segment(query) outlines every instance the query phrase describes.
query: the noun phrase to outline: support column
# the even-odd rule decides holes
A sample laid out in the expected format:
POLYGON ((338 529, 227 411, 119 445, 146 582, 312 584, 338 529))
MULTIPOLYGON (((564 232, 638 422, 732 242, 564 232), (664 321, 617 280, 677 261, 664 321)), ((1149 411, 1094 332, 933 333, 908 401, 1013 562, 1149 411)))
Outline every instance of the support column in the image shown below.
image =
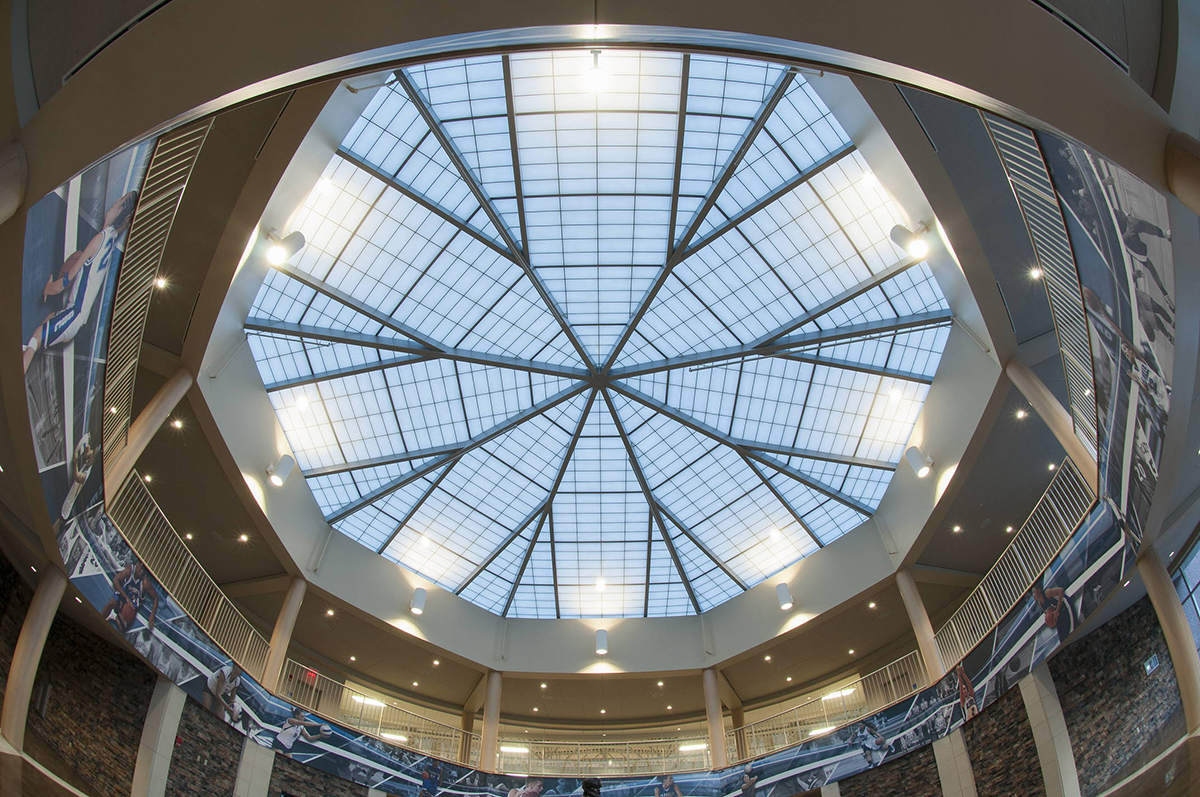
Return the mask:
POLYGON ((186 701, 186 693, 170 680, 160 675, 157 680, 146 717, 143 726, 130 793, 131 797, 163 797, 166 791, 167 781, 182 712, 186 701))
POLYGON ((261 746, 247 736, 243 741, 236 777, 234 797, 268 797, 271 777, 276 753, 273 749, 261 746))
POLYGON ((270 691, 276 691, 281 673, 285 662, 294 626, 306 591, 307 583, 303 577, 293 577, 273 629, 262 682, 263 686, 270 691))
POLYGON ((0 721, 0 732, 18 753, 22 751, 29 704, 36 675, 48 633, 64 593, 67 581, 65 574, 57 568, 47 565, 43 570, 21 629, 10 666, 0 721))
POLYGON ((460 729, 464 732, 460 738, 459 755, 459 761, 465 763, 470 763, 470 758, 471 734, 473 734, 475 716, 475 712, 464 709, 461 714, 460 723, 460 729))
POLYGON ((944 737, 934 741, 933 748, 943 797, 977 797, 977 791, 969 757, 961 727, 944 737))
POLYGON ((1170 190, 1194 213, 1200 216, 1200 141, 1186 133, 1176 130, 1168 135, 1165 160, 1167 183, 1170 190))
POLYGON ((710 667, 702 671, 702 680, 709 741, 710 760, 712 769, 722 769, 728 765, 723 720, 722 704, 720 698, 717 672, 715 668, 710 667))
POLYGON ((1136 561, 1137 569, 1146 588, 1166 640, 1182 701, 1188 733, 1195 733, 1200 727, 1200 657, 1184 611, 1159 552, 1149 545, 1136 561))
POLYGON ((491 669, 487 675, 487 680, 482 732, 481 737, 481 751, 479 769, 490 772, 495 771, 498 752, 498 737, 499 709, 502 691, 502 673, 491 669))
POLYGON ((841 793, 840 788, 837 782, 827 784, 821 787, 820 792, 820 797, 840 797, 841 793))
POLYGON ((1043 662, 1018 683, 1031 727, 1040 764, 1047 797, 1080 797, 1081 792, 1073 753, 1061 706, 1047 663, 1043 662))
POLYGON ((731 720, 734 730, 735 744, 738 760, 745 760, 749 758, 744 729, 745 722, 744 711, 743 707, 730 707, 731 720))
POLYGON ((194 383, 193 375, 185 368, 180 368, 163 385, 131 424, 126 436, 126 445, 110 463, 105 464, 105 487, 109 495, 113 495, 128 477, 146 447, 194 383))
POLYGON ((927 673, 928 685, 935 683, 945 674, 946 669, 937 646, 933 629, 910 569, 902 568, 895 573, 895 579, 910 620, 927 673))
POLYGON ((1074 431, 1073 421, 1069 413, 1045 385, 1027 365, 1019 360, 1011 359, 1005 365, 1005 374, 1051 431, 1090 486, 1094 494, 1098 492, 1098 470, 1096 460, 1074 431))

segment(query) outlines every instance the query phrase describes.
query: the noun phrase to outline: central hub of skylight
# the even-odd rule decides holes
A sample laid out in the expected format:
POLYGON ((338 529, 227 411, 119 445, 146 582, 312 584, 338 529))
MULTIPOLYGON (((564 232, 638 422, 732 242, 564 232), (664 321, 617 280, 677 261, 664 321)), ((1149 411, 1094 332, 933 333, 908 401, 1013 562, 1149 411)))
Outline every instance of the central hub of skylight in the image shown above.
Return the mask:
POLYGON ((804 75, 781 64, 692 53, 604 49, 596 60, 587 48, 449 60, 401 70, 374 95, 292 222, 309 244, 265 279, 246 327, 256 360, 296 459, 329 522, 344 534, 497 614, 521 617, 659 616, 697 613, 721 603, 854 528, 873 513, 899 461, 945 344, 950 312, 928 269, 888 241, 889 229, 904 218, 804 75))

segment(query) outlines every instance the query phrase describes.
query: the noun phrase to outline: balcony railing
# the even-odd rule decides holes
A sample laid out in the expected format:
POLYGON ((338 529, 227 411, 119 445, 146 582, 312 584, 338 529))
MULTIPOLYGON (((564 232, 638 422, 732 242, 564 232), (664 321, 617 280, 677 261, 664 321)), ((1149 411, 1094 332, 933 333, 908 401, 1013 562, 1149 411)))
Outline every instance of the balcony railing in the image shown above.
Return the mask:
POLYGON ((389 742, 445 760, 478 767, 480 749, 479 736, 416 714, 390 702, 384 697, 364 693, 289 659, 285 664, 277 692, 279 696, 342 725, 353 728, 389 742))
POLYGON ((784 748, 794 746, 866 717, 916 692, 926 684, 927 678, 925 666, 918 652, 914 651, 854 681, 831 688, 787 710, 725 733, 728 759, 734 763, 759 757, 784 748))
POLYGON ((985 637, 1031 588, 1088 514, 1096 500, 1090 488, 1071 460, 1067 458, 1057 470, 1049 486, 1001 556, 963 603, 934 636, 944 664, 949 667, 958 662, 985 637))
POLYGON ((200 628, 247 673, 256 679, 262 679, 269 643, 240 612, 194 557, 150 494, 141 476, 134 471, 107 504, 108 514, 136 555, 162 587, 200 628))
POLYGON ((495 770, 506 773, 572 776, 577 777, 591 776, 674 773, 691 770, 705 770, 712 767, 707 743, 704 739, 682 740, 678 738, 604 741, 532 740, 526 737, 501 740, 495 770))

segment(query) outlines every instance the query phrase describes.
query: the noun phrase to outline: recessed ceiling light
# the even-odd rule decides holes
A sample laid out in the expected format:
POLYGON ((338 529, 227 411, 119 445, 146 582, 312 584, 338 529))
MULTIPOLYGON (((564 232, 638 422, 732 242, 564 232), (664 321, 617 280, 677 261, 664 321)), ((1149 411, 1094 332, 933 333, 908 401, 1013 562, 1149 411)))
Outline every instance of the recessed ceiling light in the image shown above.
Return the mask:
POLYGON ((440 664, 440 660, 436 659, 434 659, 432 663, 435 666, 439 666, 440 664))
POLYGON ((349 656, 351 662, 352 660, 352 662, 356 661, 356 657, 354 656, 349 656))
POLYGON ((541 683, 540 686, 541 689, 543 689, 547 688, 547 684, 545 683, 541 683))
POLYGON ((605 709, 601 709, 600 712, 602 714, 606 714, 606 710, 605 709))
POLYGON ((1123 584, 1122 586, 1125 587, 1129 586, 1130 583, 1132 583, 1128 580, 1126 580, 1123 584))
POLYGON ((1027 417, 1027 411, 1023 409, 1019 409, 1015 414, 1017 419, 1021 420, 1027 417))
POLYGON ((152 481, 152 477, 150 474, 146 474, 143 476, 143 480, 147 483, 153 482, 152 481))
POLYGON ((328 616, 334 616, 335 612, 332 608, 328 608, 325 613, 328 616))
POLYGON ((769 655, 765 655, 764 657, 764 661, 768 661, 768 662, 772 660, 772 657, 769 655))
POLYGON ((419 686, 419 683, 417 681, 413 681, 412 684, 413 687, 415 687, 419 686))
POLYGON ((154 280, 154 284, 156 288, 161 289, 165 288, 167 285, 166 279, 162 277, 159 277, 154 280))
POLYGON ((239 541, 244 542, 242 543, 248 542, 249 538, 247 534, 244 533, 239 535, 239 541))
POLYGON ((538 707, 533 707, 532 711, 534 712, 538 712, 538 707))
POLYGON ((184 535, 186 540, 191 541, 193 538, 193 534, 189 532, 184 535))
POLYGON ((76 602, 81 604, 82 602, 80 598, 79 597, 75 597, 75 600, 76 602))
POLYGON ((853 649, 851 649, 848 651, 849 655, 853 655, 855 654, 855 650, 853 649))
POLYGON ((962 531, 962 527, 959 525, 955 525, 952 529, 953 533, 959 533, 962 531))
POLYGON ((116 406, 110 406, 109 410, 111 415, 112 414, 117 414, 118 411, 116 406))
POLYGON ((1053 471, 1056 469, 1056 465, 1053 463, 1049 463, 1048 465, 1048 469, 1049 471, 1053 471))
POLYGON ((787 682, 790 682, 794 679, 790 676, 789 675, 786 679, 787 682))
POLYGON ((181 419, 176 418, 172 422, 172 426, 176 429, 183 429, 183 423, 181 419))
POLYGON ((30 566, 31 571, 35 573, 37 573, 37 568, 34 566, 30 566))
POLYGON ((868 604, 868 608, 873 609, 875 609, 877 605, 876 602, 873 601, 868 604))
POLYGON ((1030 278, 1036 280, 1040 280, 1043 276, 1043 271, 1040 267, 1035 267, 1029 270, 1029 274, 1030 278))
POLYGON ((667 710, 672 710, 673 708, 673 706, 672 705, 668 705, 666 706, 667 710))
POLYGON ((1006 533, 1011 533, 1014 531, 1014 527, 1010 525, 1006 527, 1006 533))
POLYGON ((1171 551, 1169 554, 1169 558, 1173 557, 1175 555, 1175 551, 1171 551))
POLYGON ((662 681, 658 681, 657 684, 658 687, 662 687, 664 686, 664 682, 662 681))

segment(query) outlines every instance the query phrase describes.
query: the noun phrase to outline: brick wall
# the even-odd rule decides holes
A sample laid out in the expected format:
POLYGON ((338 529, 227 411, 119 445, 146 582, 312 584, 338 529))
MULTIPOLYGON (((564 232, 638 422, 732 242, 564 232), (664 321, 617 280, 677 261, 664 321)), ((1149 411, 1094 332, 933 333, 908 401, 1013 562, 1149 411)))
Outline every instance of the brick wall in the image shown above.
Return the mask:
POLYGON ((907 797, 942 797, 940 781, 931 744, 907 755, 839 782, 840 794, 844 797, 879 797, 883 795, 903 795, 907 797))
POLYGON ((269 793, 270 797, 278 797, 282 792, 295 797, 367 797, 368 788, 320 770, 313 766, 299 763, 283 754, 277 754, 274 759, 274 766, 271 776, 269 793))
POLYGON ((6 558, 0 555, 0 697, 4 693, 12 658, 24 618, 33 594, 31 590, 20 577, 6 558))
POLYGON ((233 795, 242 744, 245 737, 188 696, 181 716, 176 745, 172 756, 166 791, 167 796, 226 797, 233 795))
POLYGON ((90 797, 122 797, 129 794, 143 725, 149 706, 156 678, 153 672, 132 655, 97 637, 60 613, 52 623, 36 679, 49 685, 50 693, 44 718, 31 706, 27 728, 70 765, 87 784, 90 797))
POLYGON ((1087 797, 1102 792, 1112 778, 1165 726, 1182 703, 1162 631, 1147 597, 1143 599, 1049 661, 1049 665, 1064 712, 1083 794, 1087 797), (1142 664, 1156 653, 1160 664, 1154 673, 1147 676, 1142 664))
POLYGON ((963 727, 963 731, 977 788, 978 797, 1008 797, 1015 795, 1034 797, 1046 794, 1032 730, 1019 688, 1014 686, 963 727))

